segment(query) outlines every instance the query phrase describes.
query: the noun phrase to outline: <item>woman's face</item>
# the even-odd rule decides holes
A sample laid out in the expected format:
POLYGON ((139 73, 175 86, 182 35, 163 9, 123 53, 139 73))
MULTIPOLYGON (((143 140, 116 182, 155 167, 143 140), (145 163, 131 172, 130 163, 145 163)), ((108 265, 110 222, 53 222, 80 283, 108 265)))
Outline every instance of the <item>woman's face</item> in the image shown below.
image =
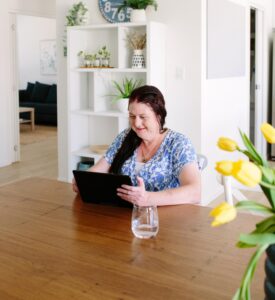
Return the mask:
POLYGON ((129 106, 129 115, 130 125, 131 127, 141 139, 146 140, 151 140, 155 138, 158 133, 159 135, 160 129, 159 121, 152 108, 148 105, 143 103, 139 103, 135 101, 136 102, 132 102, 129 106))

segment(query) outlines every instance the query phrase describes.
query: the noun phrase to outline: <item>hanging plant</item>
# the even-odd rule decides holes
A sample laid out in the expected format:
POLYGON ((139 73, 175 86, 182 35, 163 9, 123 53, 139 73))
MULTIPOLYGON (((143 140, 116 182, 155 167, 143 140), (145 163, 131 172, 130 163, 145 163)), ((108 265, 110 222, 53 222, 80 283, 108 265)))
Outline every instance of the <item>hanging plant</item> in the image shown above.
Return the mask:
POLYGON ((67 16, 66 17, 67 22, 66 25, 68 26, 72 26, 83 25, 87 23, 87 17, 88 9, 84 3, 83 2, 79 2, 79 3, 73 5, 71 9, 69 9, 69 12, 67 16))
MULTIPOLYGON (((88 17, 88 9, 86 5, 81 1, 81 2, 75 4, 69 9, 68 14, 66 17, 66 27, 69 26, 73 26, 84 25, 87 23, 88 17)), ((64 46, 64 50, 63 48, 64 54, 64 56, 67 56, 67 28, 65 28, 65 34, 63 38, 64 46)))

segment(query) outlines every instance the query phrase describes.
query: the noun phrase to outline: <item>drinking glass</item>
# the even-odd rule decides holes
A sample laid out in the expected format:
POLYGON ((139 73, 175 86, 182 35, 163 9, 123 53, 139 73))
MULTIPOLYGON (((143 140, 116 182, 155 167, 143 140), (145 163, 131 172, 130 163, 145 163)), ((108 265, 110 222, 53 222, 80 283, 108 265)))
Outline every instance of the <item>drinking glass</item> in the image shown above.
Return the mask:
POLYGON ((159 224, 157 207, 155 206, 140 206, 134 205, 133 208, 132 215, 132 219, 131 226, 133 234, 138 238, 147 239, 154 237, 157 235, 159 228, 159 224))

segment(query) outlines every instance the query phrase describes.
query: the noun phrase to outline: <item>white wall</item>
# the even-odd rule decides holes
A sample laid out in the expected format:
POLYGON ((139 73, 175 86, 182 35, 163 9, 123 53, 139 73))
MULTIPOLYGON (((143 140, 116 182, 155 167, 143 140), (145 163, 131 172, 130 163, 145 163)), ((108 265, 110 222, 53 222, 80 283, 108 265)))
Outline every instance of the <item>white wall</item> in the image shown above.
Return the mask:
POLYGON ((8 3, 9 10, 14 12, 23 13, 27 15, 41 16, 46 17, 54 17, 56 12, 56 1, 54 0, 49 0, 45 1, 41 0, 9 0, 9 5, 8 3))
POLYGON ((19 81, 19 89, 25 89, 27 85, 27 82, 33 82, 38 81, 44 83, 56 83, 56 75, 45 75, 41 74, 40 69, 40 41, 45 40, 56 40, 56 20, 51 18, 45 18, 21 15, 17 15, 17 30, 18 52, 19 81))
POLYGON ((11 56, 12 52, 11 42, 12 44, 11 21, 11 17, 10 13, 20 12, 23 13, 23 11, 33 15, 48 16, 54 17, 55 9, 55 1, 53 0, 46 1, 42 0, 23 1, 23 0, 11 1, 0 1, 0 32, 2 41, 0 49, 0 108, 1 106, 0 115, 0 139, 1 143, 0 152, 0 167, 10 164, 14 161, 14 132, 13 103, 12 74, 11 70, 12 64, 11 56))

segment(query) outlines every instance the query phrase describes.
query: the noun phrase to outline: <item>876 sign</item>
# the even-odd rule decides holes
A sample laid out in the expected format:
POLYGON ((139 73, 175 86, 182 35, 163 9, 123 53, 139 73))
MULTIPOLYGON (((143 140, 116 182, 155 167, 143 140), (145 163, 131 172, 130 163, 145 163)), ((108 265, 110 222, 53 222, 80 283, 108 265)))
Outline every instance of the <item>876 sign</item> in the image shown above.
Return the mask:
POLYGON ((119 8, 123 3, 125 1, 121 0, 99 0, 99 6, 101 13, 106 20, 112 23, 130 22, 130 14, 132 9, 128 7, 129 8, 125 8, 121 9, 118 13, 119 8))

